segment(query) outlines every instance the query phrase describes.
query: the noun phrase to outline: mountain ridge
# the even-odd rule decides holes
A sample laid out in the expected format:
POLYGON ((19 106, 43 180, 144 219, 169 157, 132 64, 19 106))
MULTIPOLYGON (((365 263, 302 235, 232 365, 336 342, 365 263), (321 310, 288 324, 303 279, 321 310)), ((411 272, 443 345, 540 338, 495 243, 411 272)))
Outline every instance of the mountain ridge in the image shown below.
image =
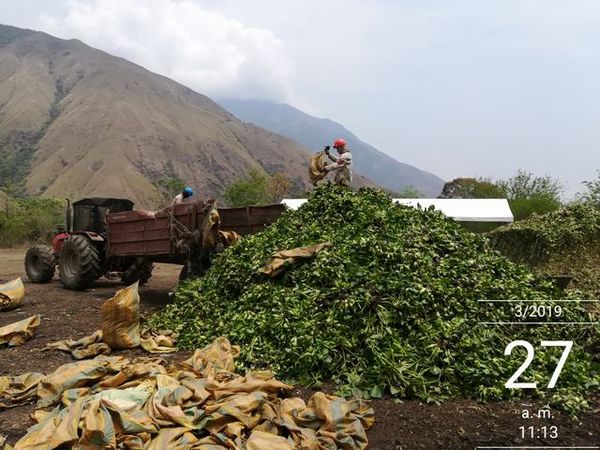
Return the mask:
MULTIPOLYGON (((63 40, 41 32, 0 25, 0 92, 0 178, 23 178, 25 194, 49 197, 117 196, 130 198, 143 207, 152 207, 158 194, 157 181, 165 177, 180 179, 193 186, 201 196, 221 198, 227 185, 254 169, 267 173, 284 172, 290 177, 297 193, 310 189, 307 170, 310 152, 298 143, 241 121, 209 98, 183 85, 128 61, 93 48, 78 40, 63 40)), ((357 176, 357 186, 373 183, 357 176)))
POLYGON ((221 105, 241 119, 255 124, 271 131, 288 137, 314 151, 321 150, 324 145, 330 145, 333 140, 342 136, 348 143, 353 152, 354 164, 356 170, 382 186, 393 191, 399 192, 409 187, 413 187, 426 196, 437 196, 443 187, 445 181, 435 175, 408 164, 403 163, 359 139, 356 135, 339 123, 331 119, 312 116, 290 105, 263 100, 218 99, 221 105))

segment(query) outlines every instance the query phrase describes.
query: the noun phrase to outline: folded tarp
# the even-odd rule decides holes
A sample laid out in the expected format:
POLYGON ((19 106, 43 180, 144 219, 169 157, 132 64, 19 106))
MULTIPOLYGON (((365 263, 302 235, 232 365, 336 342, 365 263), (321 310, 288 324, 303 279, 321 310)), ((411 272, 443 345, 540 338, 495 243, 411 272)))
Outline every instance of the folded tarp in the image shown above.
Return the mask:
POLYGON ((102 334, 103 342, 108 345, 111 349, 127 349, 136 347, 140 345, 140 319, 139 315, 140 305, 140 299, 138 291, 139 282, 135 282, 134 284, 118 291, 113 298, 109 299, 103 304, 101 309, 102 315, 102 334))
POLYGON ((30 403, 36 399, 37 388, 39 383, 46 376, 42 374, 33 372, 24 374, 17 376, 4 376, 0 377, 0 410, 3 409, 22 405, 23 404, 30 403))
POLYGON ((25 290, 21 278, 18 278, 7 283, 0 285, 0 311, 4 311, 16 308, 22 303, 25 294, 25 290))
POLYGON ((0 327, 0 347, 4 344, 8 344, 8 346, 16 346, 21 345, 32 337, 35 331, 40 324, 40 315, 36 315, 2 327, 0 327))
MULTIPOLYGON (((103 334, 102 330, 98 330, 91 335, 86 336, 77 340, 69 339, 62 340, 46 344, 46 350, 55 349, 62 351, 71 353, 76 360, 91 358, 100 355, 109 355, 112 351, 111 347, 106 344, 103 340, 103 334)), ((176 346, 177 335, 169 330, 157 332, 145 328, 140 336, 140 346, 149 353, 161 354, 174 352, 178 350, 176 346)))
POLYGON ((309 169, 309 177, 313 185, 315 185, 324 178, 328 174, 324 170, 326 163, 326 154, 322 151, 313 155, 310 162, 309 169))
POLYGON ((275 277, 291 266, 307 260, 313 257, 325 248, 330 246, 330 243, 320 243, 313 245, 286 250, 279 251, 271 256, 271 261, 260 270, 260 272, 271 277, 275 277))

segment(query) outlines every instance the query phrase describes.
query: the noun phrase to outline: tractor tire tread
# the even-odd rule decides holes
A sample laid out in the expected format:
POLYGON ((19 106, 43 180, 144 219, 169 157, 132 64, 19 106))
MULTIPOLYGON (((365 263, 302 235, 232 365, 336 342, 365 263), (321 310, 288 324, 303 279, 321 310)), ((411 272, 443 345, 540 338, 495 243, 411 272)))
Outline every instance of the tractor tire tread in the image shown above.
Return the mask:
POLYGON ((46 245, 35 245, 27 251, 25 259, 25 269, 29 279, 35 283, 48 283, 53 277, 55 272, 56 266, 54 254, 52 248, 46 245))
POLYGON ((100 261, 100 256, 99 251, 93 243, 84 235, 73 235, 66 240, 63 247, 62 255, 66 251, 77 251, 79 255, 80 266, 76 272, 75 276, 71 278, 61 270, 61 265, 59 260, 59 270, 63 284, 69 289, 80 290, 90 287, 102 272, 100 261), (74 249, 70 249, 73 245, 74 249))

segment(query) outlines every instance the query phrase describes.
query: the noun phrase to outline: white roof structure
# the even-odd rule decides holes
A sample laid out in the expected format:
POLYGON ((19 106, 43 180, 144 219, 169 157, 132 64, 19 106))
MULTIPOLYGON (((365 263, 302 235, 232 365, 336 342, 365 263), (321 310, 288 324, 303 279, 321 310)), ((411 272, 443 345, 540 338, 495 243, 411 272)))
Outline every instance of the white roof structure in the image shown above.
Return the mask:
POLYGON ((284 199, 279 203, 283 204, 290 209, 295 210, 297 209, 308 200, 306 199, 284 199))
MULTIPOLYGON (((514 221, 514 217, 506 199, 422 199, 402 199, 393 199, 394 202, 399 204, 426 209, 432 206, 447 216, 461 222, 487 222, 510 223, 514 221)), ((298 209, 307 199, 285 199, 280 202, 291 209, 298 209)))

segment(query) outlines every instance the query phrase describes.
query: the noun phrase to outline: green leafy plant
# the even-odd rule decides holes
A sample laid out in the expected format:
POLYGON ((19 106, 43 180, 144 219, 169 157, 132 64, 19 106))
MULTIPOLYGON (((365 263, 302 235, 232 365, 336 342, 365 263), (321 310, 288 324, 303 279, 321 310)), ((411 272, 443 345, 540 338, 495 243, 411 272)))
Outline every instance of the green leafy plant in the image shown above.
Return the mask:
POLYGON ((50 241, 56 230, 58 225, 64 223, 64 214, 65 206, 62 200, 36 198, 14 199, 7 197, 4 206, 0 212, 0 246, 4 247, 29 243, 50 241))
POLYGON ((252 169, 246 177, 238 179, 229 185, 225 191, 224 196, 228 205, 235 207, 239 206, 264 205, 271 203, 277 203, 289 193, 291 188, 291 182, 285 174, 279 173, 270 176, 256 169, 252 169))
POLYGON ((561 203, 560 196, 563 190, 563 186, 559 180, 548 175, 540 176, 536 176, 532 173, 523 170, 519 170, 516 175, 506 180, 500 180, 496 184, 508 200, 516 221, 528 218, 533 214, 542 214, 554 211, 561 207, 561 203))
POLYGON ((442 192, 441 198, 505 198, 506 194, 500 187, 489 179, 481 178, 456 178, 450 182, 446 183, 442 192))
MULTIPOLYGON (((282 376, 307 384, 333 380, 345 394, 362 392, 366 396, 394 395, 436 402, 458 395, 489 401, 529 395, 526 391, 504 389, 504 384, 523 361, 518 352, 509 357, 503 355, 504 347, 512 340, 574 339, 576 343, 561 376, 560 390, 537 389, 534 394, 553 404, 585 405, 585 396, 597 386, 598 374, 592 370, 592 355, 583 348, 597 338, 596 330, 566 326, 557 331, 544 326, 515 328, 479 325, 481 321, 507 320, 511 312, 509 303, 483 307, 479 299, 534 299, 551 304, 563 294, 550 283, 537 280, 525 267, 514 264, 491 248, 486 238, 472 233, 438 212, 393 205, 389 196, 378 189, 362 189, 357 192, 333 185, 316 188, 301 209, 287 212, 265 231, 240 241, 215 258, 214 265, 203 278, 183 283, 175 293, 175 302, 151 319, 151 326, 172 328, 180 334, 180 345, 190 349, 204 345, 222 334, 243 348, 240 363, 245 368, 271 367, 282 376), (267 278, 258 272, 274 252, 320 242, 333 243, 310 261, 290 268, 276 279, 267 278)), ((556 364, 557 354, 554 348, 539 353, 527 376, 546 384, 556 364)), ((579 307, 571 319, 587 321, 590 313, 579 307)))
POLYGON ((598 176, 596 179, 582 182, 587 189, 582 193, 577 194, 581 200, 590 204, 600 209, 600 170, 597 170, 598 176))
POLYGON ((494 247, 516 262, 525 264, 536 272, 554 275, 570 275, 575 277, 574 284, 589 295, 596 298, 600 293, 600 209, 595 206, 593 202, 577 202, 550 213, 541 215, 534 214, 529 219, 499 228, 488 234, 494 247))
POLYGON ((412 186, 407 186, 401 191, 395 194, 394 196, 398 198, 420 198, 424 197, 423 194, 412 186))

